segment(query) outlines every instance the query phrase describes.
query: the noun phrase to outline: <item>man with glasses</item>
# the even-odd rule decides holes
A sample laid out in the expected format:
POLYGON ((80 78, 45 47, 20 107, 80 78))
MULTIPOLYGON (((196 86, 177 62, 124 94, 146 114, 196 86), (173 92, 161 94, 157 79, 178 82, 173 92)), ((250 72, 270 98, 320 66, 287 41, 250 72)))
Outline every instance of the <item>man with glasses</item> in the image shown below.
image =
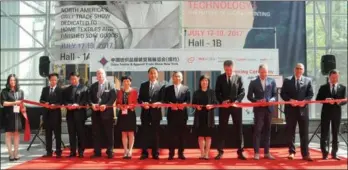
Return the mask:
POLYGON ((311 80, 307 77, 303 76, 304 70, 304 66, 302 63, 298 63, 294 70, 294 76, 285 79, 283 85, 281 89, 281 96, 284 101, 290 101, 295 103, 285 105, 285 110, 286 126, 289 145, 289 154, 288 159, 293 160, 295 153, 295 149, 296 149, 294 144, 295 140, 296 126, 298 122, 299 125, 300 141, 301 149, 301 153, 304 160, 309 161, 313 161, 309 154, 308 145, 308 141, 309 109, 307 104, 296 104, 297 101, 302 101, 311 100, 314 94, 313 91, 312 84, 311 80))

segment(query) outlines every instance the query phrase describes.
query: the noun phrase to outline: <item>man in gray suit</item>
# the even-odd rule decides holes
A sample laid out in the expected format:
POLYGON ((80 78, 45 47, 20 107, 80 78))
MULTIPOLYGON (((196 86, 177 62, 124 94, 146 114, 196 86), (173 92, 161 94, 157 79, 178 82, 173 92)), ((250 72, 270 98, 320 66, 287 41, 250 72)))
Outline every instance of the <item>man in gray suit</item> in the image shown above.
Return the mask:
MULTIPOLYGON (((286 121, 287 133, 289 145, 289 154, 288 159, 294 159, 295 151, 295 145, 294 145, 296 128, 297 122, 299 125, 300 141, 301 149, 301 153, 304 160, 309 161, 313 161, 309 155, 308 144, 308 138, 309 112, 307 104, 301 104, 299 105, 294 103, 290 105, 285 105, 285 117, 286 121)), ((303 76, 304 70, 304 64, 298 63, 294 70, 294 76, 285 79, 282 86, 281 91, 281 96, 284 101, 290 101, 295 102, 300 101, 311 100, 314 94, 313 91, 312 84, 311 80, 307 77, 303 76)))
MULTIPOLYGON (((254 132, 253 136, 254 152, 254 159, 259 160, 260 158, 259 153, 261 134, 263 127, 264 129, 264 135, 265 139, 264 148, 264 157, 267 159, 273 160, 274 158, 269 152, 270 143, 271 127, 272 114, 274 111, 273 106, 267 106, 263 107, 253 107, 254 117, 254 132)), ((268 73, 268 66, 262 63, 259 67, 259 75, 256 79, 251 81, 249 85, 247 97, 249 101, 254 102, 272 102, 276 100, 276 84, 274 79, 267 77, 268 73)))

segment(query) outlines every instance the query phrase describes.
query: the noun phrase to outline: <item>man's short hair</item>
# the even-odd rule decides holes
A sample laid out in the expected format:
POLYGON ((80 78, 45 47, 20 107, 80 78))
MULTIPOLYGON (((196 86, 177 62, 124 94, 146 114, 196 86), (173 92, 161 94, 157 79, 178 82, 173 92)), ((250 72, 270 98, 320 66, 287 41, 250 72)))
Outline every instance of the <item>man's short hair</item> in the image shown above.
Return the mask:
POLYGON ((71 72, 69 75, 69 78, 73 76, 75 76, 79 78, 80 77, 79 73, 75 72, 71 72))
POLYGON ((48 77, 49 79, 54 76, 58 78, 60 76, 56 73, 52 73, 48 75, 48 77))
POLYGON ((156 70, 158 73, 158 69, 155 67, 151 67, 148 69, 148 73, 152 70, 156 70))
POLYGON ((180 74, 182 78, 183 76, 182 72, 178 71, 174 71, 172 75, 173 76, 176 74, 180 74))
POLYGON ((259 66, 259 70, 263 68, 268 69, 268 68, 267 64, 260 64, 259 66))
POLYGON ((224 67, 228 66, 226 67, 233 66, 233 64, 234 64, 232 60, 225 60, 223 64, 224 67))
POLYGON ((336 69, 334 69, 329 72, 329 76, 331 76, 333 74, 339 74, 339 71, 336 69))

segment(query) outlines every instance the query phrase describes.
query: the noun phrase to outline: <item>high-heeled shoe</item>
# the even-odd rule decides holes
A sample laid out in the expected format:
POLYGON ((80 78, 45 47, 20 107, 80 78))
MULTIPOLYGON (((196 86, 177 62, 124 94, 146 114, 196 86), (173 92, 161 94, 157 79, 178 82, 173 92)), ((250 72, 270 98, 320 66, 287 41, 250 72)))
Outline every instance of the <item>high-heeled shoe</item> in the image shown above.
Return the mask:
POLYGON ((15 161, 20 160, 20 157, 16 157, 18 158, 14 158, 15 161))
POLYGON ((132 155, 129 151, 127 154, 127 159, 132 159, 132 155))
POLYGON ((9 160, 10 162, 15 161, 15 158, 13 158, 9 157, 9 160))

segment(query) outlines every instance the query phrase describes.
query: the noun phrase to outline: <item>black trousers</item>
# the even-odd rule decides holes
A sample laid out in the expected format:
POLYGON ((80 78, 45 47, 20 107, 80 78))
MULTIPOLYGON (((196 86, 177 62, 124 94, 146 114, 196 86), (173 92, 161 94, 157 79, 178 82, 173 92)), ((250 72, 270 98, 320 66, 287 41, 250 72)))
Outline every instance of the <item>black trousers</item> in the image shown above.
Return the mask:
POLYGON ((45 117, 44 120, 45 133, 46 147, 46 151, 48 154, 52 154, 53 153, 52 148, 52 142, 53 134, 54 134, 56 145, 56 154, 60 154, 62 153, 61 148, 61 113, 59 108, 59 111, 49 111, 45 117))
POLYGON ((219 152, 223 152, 223 150, 225 143, 226 136, 232 134, 227 132, 228 126, 228 122, 230 115, 232 116, 233 124, 233 125, 236 129, 237 134, 235 137, 235 138, 237 141, 238 149, 237 153, 242 153, 244 150, 243 138, 243 134, 242 125, 243 127, 242 120, 242 110, 241 108, 237 108, 231 107, 233 108, 220 108, 219 113, 219 139, 218 150, 219 152))
POLYGON ((265 154, 269 154, 270 142, 271 133, 271 129, 272 113, 267 109, 269 108, 263 108, 262 110, 256 111, 254 113, 254 131, 253 135, 254 151, 255 153, 259 153, 259 152, 261 137, 262 130, 265 130, 263 131, 264 141, 264 152, 265 154))
POLYGON ((142 121, 142 132, 144 141, 142 143, 142 155, 147 156, 148 156, 148 151, 146 150, 150 147, 152 150, 152 156, 159 156, 159 136, 160 124, 160 120, 156 120, 154 121, 142 121))
POLYGON ((85 126, 85 119, 83 118, 81 118, 73 114, 84 114, 80 112, 72 112, 67 115, 67 122, 69 137, 70 149, 70 153, 72 154, 76 154, 77 147, 78 145, 78 152, 79 154, 83 154, 85 149, 85 130, 84 132, 85 126), (76 139, 77 137, 77 141, 76 139))
POLYGON ((101 155, 101 138, 104 137, 106 138, 106 147, 107 151, 106 152, 107 154, 111 154, 113 153, 114 143, 114 120, 112 117, 107 119, 106 118, 102 118, 101 114, 104 114, 98 111, 92 113, 92 130, 93 136, 94 154, 97 155, 101 155), (100 135, 103 134, 104 134, 104 136, 100 135))
POLYGON ((331 155, 335 157, 338 150, 338 136, 340 127, 341 119, 341 112, 337 112, 332 111, 328 112, 325 112, 321 114, 321 131, 320 146, 322 153, 328 154, 327 145, 329 145, 329 140, 328 136, 329 134, 330 124, 331 122, 332 138, 332 148, 331 155))
POLYGON ((179 123, 181 124, 168 124, 168 140, 169 156, 174 156, 175 154, 175 148, 178 148, 178 155, 184 155, 185 139, 187 131, 187 126, 185 122, 185 124, 179 123))
POLYGON ((300 142, 301 148, 301 153, 302 157, 310 156, 309 155, 308 144, 309 138, 308 140, 309 117, 308 113, 302 113, 302 115, 300 111, 296 112, 294 111, 285 114, 286 122, 286 128, 288 139, 287 139, 289 147, 289 152, 290 154, 294 154, 296 153, 295 148, 295 137, 297 122, 299 125, 300 142))

